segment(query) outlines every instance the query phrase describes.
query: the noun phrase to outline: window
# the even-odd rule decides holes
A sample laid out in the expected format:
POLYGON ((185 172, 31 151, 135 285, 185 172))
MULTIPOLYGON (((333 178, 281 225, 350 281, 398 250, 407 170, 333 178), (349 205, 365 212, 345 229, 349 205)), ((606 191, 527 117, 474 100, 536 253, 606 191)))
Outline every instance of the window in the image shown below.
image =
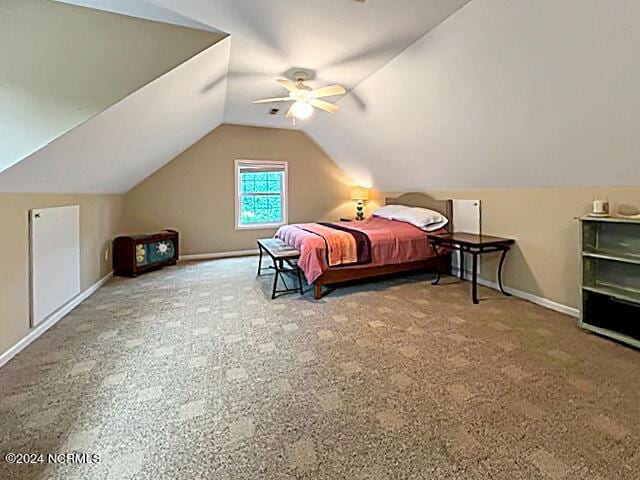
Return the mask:
POLYGON ((260 161, 236 160, 236 228, 264 228, 280 226, 287 222, 287 163, 276 161, 260 161))

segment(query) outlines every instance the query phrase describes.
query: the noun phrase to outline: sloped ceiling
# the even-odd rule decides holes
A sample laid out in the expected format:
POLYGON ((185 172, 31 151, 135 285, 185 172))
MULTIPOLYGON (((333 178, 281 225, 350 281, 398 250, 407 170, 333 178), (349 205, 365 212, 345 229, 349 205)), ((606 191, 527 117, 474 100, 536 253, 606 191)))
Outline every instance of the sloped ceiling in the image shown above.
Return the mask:
MULTIPOLYGON (((403 2, 338 0, 150 0, 140 3, 118 2, 120 12, 152 18, 175 15, 232 34, 228 71, 208 71, 205 63, 192 78, 182 77, 182 91, 223 94, 224 116, 217 100, 207 124, 204 107, 199 122, 179 124, 183 135, 175 142, 163 137, 154 155, 143 142, 159 142, 160 133, 171 132, 169 117, 157 110, 152 122, 138 121, 123 138, 117 152, 117 165, 128 164, 130 179, 119 168, 108 168, 115 155, 86 153, 92 144, 75 135, 76 146, 58 152, 73 151, 74 161, 88 171, 95 162, 102 166, 91 181, 78 177, 65 160, 47 172, 55 182, 29 180, 21 164, 8 171, 12 178, 0 176, 0 189, 25 190, 14 182, 49 191, 123 191, 182 149, 221 122, 291 128, 290 122, 265 114, 271 105, 253 106, 250 100, 283 93, 271 80, 294 67, 313 68, 318 75, 312 86, 341 82, 352 91, 340 101, 342 111, 333 116, 320 112, 308 121, 297 123, 358 181, 385 190, 461 188, 605 185, 639 185, 637 162, 640 145, 637 86, 640 82, 639 41, 640 4, 635 0, 618 0, 613 8, 606 0, 539 0, 535 2, 492 0, 409 0, 403 2), (207 86, 198 85, 208 77, 207 86)), ((189 105, 180 103, 179 92, 166 90, 162 96, 174 96, 185 112, 202 107, 193 93, 189 105)), ((126 115, 136 117, 160 96, 130 105, 126 115)), ((107 9, 115 8, 112 0, 63 0, 107 9)), ((94 127, 95 139, 108 149, 109 139, 98 140, 100 128, 94 127)))
POLYGON ((295 66, 316 69, 317 77, 313 85, 338 82, 352 88, 469 0, 405 0, 400 8, 393 2, 371 1, 365 4, 351 0, 260 0, 175 0, 63 0, 63 2, 161 21, 231 33, 233 38, 211 48, 196 58, 207 58, 209 62, 192 60, 147 86, 0 174, 0 191, 94 192, 121 193, 129 189, 222 122, 291 128, 291 123, 283 118, 266 115, 271 106, 251 105, 251 99, 282 93, 272 80, 295 66))
POLYGON ((342 166, 360 182, 388 191, 462 188, 600 186, 640 186, 640 7, 638 0, 597 1, 567 0, 506 1, 502 0, 474 0, 357 87, 341 104, 342 111, 331 118, 319 116, 305 129, 342 166))
POLYGON ((181 27, 44 0, 0 0, 0 146, 0 172, 91 117, 220 40, 224 35, 181 27))
MULTIPOLYGON (((340 82, 350 90, 470 0, 369 0, 365 3, 348 0, 148 0, 135 10, 125 2, 118 2, 120 13, 141 14, 152 17, 154 8, 179 15, 228 33, 232 36, 232 45, 225 121, 229 123, 284 128, 292 128, 292 123, 284 118, 284 112, 278 116, 268 116, 271 105, 252 105, 251 100, 281 95, 285 91, 273 82, 274 78, 282 76, 294 67, 303 67, 315 70, 317 77, 309 84, 317 86, 340 82)), ((114 0, 64 0, 79 4, 102 8, 113 8, 114 0)))
POLYGON ((208 31, 218 31, 210 25, 206 25, 195 20, 176 13, 154 4, 147 0, 84 0, 80 1, 70 0, 54 0, 61 3, 81 5, 86 7, 116 13, 163 23, 176 25, 196 29, 208 31))
POLYGON ((113 106, 54 141, 44 148, 0 174, 0 191, 13 192, 121 193, 127 191, 186 149, 223 121, 230 43, 230 39, 226 38, 113 106), (211 83, 220 78, 224 80, 211 83))

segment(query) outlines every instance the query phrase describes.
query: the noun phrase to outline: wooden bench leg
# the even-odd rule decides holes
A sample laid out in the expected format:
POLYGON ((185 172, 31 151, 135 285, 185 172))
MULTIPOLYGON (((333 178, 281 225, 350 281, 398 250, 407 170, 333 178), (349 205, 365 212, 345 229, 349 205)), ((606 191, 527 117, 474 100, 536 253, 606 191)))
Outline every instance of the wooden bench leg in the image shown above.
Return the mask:
POLYGON ((300 295, 304 295, 301 270, 296 263, 296 271, 298 279, 298 283, 299 287, 300 295))
POLYGON ((271 298, 274 299, 276 298, 277 289, 278 281, 280 273, 279 265, 277 260, 273 259, 274 270, 275 270, 273 287, 272 290, 272 294, 271 298))
POLYGON ((259 244, 258 243, 259 251, 259 256, 258 271, 257 276, 260 276, 261 274, 262 266, 263 250, 261 245, 259 244))
POLYGON ((322 298, 322 285, 320 285, 316 283, 314 286, 314 297, 317 301, 318 300, 322 298))

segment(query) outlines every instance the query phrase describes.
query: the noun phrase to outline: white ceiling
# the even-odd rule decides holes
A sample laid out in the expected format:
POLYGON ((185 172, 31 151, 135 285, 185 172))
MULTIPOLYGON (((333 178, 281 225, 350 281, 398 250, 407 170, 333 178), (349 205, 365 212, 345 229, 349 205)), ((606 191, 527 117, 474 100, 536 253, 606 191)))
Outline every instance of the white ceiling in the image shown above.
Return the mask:
POLYGON ((226 76, 231 41, 227 37, 211 47, 62 136, 27 158, 0 173, 0 192, 101 193, 124 193, 143 180, 222 123, 226 91, 226 76), (212 79, 223 78, 212 86, 212 79))
POLYGON ((70 130, 209 47, 225 36, 220 34, 172 25, 44 0, 0 0, 0 146, 0 171, 21 160, 70 130))
POLYGON ((167 10, 160 6, 153 4, 146 0, 56 0, 55 1, 63 3, 73 4, 110 12, 123 14, 135 17, 171 24, 204 30, 213 31, 217 31, 212 27, 201 23, 197 21, 183 16, 171 11, 167 10))
POLYGON ((319 117, 305 129, 352 178, 385 191, 433 190, 438 189, 636 186, 640 184, 640 6, 639 0, 617 0, 613 9, 609 1, 557 0, 506 2, 502 0, 474 0, 370 77, 341 102, 342 110, 332 118, 319 117))
MULTIPOLYGON (((292 124, 281 116, 266 115, 271 105, 252 105, 251 100, 283 94, 273 80, 295 67, 314 69, 318 74, 311 86, 340 83, 352 89, 470 0, 410 0, 396 1, 368 0, 365 4, 352 0, 56 0, 61 2, 200 29, 229 33, 229 37, 76 128, 0 174, 0 191, 29 192, 124 193, 223 122, 274 127, 292 128, 292 124)), ((306 128, 328 113, 319 112, 309 120, 298 124, 298 128, 306 128)))
MULTIPOLYGON (((266 115, 272 105, 252 105, 251 100, 267 97, 280 96, 284 91, 271 80, 296 67, 310 68, 317 72, 316 80, 310 83, 314 85, 341 83, 349 89, 353 88, 470 0, 368 0, 365 4, 352 0, 89 0, 62 0, 66 2, 162 21, 180 22, 184 25, 202 25, 231 34, 232 41, 225 116, 225 122, 262 126, 291 128, 291 122, 284 119, 283 113, 277 117, 266 115)), ((304 128, 304 122, 299 122, 299 127, 304 128)))
POLYGON ((501 0, 369 0, 364 4, 351 0, 149 0, 144 2, 101 0, 72 1, 157 20, 199 24, 230 33, 230 37, 40 151, 0 175, 0 191, 124 192, 222 122, 273 127, 292 127, 285 119, 266 115, 270 105, 254 106, 250 100, 284 93, 271 79, 297 66, 317 70, 313 86, 342 82, 351 92, 339 102, 343 109, 334 117, 322 112, 299 124, 355 179, 384 190, 562 186, 639 185, 640 179, 639 99, 640 3, 636 0, 618 0, 613 10, 607 1, 555 0, 508 2, 501 0), (231 49, 228 58, 219 51, 222 44, 231 49))

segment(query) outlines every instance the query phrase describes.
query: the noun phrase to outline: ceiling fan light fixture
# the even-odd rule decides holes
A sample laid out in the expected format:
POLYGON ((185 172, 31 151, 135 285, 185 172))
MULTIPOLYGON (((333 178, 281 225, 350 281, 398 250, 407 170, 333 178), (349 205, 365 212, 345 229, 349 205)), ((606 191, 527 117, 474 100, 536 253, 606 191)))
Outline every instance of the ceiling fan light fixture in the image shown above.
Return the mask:
POLYGON ((308 103, 304 101, 297 101, 293 104, 292 109, 293 115, 297 118, 303 120, 310 118, 312 115, 314 110, 313 106, 308 103))
POLYGON ((265 104, 279 102, 293 102, 285 116, 288 119, 292 119, 295 126, 296 119, 304 120, 310 118, 313 114, 316 108, 329 113, 335 113, 339 111, 339 106, 321 99, 328 97, 332 97, 346 94, 346 89, 340 85, 332 85, 320 88, 313 89, 304 83, 304 79, 308 76, 302 72, 296 74, 297 85, 289 79, 279 78, 275 79, 276 83, 285 88, 289 93, 287 97, 271 98, 253 101, 254 104, 265 104))

